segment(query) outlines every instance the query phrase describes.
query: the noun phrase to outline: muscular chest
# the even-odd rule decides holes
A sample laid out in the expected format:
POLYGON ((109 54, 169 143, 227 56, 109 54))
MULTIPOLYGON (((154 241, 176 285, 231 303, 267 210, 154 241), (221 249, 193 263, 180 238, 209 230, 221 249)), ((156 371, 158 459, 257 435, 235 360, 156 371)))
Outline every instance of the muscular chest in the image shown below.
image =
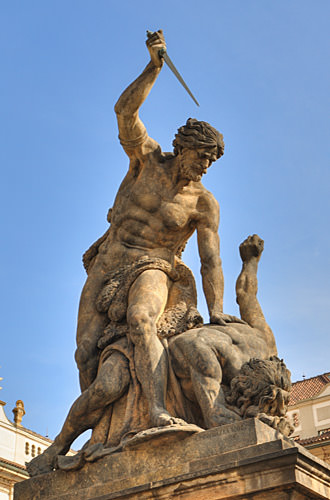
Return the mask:
POLYGON ((159 169, 152 171, 145 171, 139 177, 128 176, 124 181, 118 193, 113 215, 117 218, 116 214, 121 220, 123 216, 148 223, 152 226, 156 220, 157 225, 174 231, 188 227, 193 220, 195 215, 198 197, 191 189, 185 187, 178 191, 177 187, 166 174, 159 169))
POLYGON ((183 196, 177 196, 172 200, 163 200, 160 207, 159 213, 162 219, 163 224, 168 228, 174 230, 178 229, 182 229, 191 223, 193 218, 192 216, 194 212, 192 204, 183 196))

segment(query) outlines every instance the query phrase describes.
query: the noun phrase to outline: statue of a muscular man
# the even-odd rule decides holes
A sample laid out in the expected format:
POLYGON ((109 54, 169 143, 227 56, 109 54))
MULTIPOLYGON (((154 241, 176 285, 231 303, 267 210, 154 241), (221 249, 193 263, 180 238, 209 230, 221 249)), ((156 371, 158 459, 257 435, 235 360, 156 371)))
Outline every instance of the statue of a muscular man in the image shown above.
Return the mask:
MULTIPOLYGON (((72 406, 61 431, 51 446, 27 465, 30 476, 53 470, 57 463, 58 456, 66 454, 75 438, 87 429, 96 427, 106 408, 122 397, 129 387, 132 374, 128 359, 117 349, 99 363, 100 350, 98 344, 116 311, 99 312, 98 302, 108 276, 124 266, 128 268, 143 259, 159 259, 174 269, 177 255, 196 229, 197 233, 203 286, 209 312, 211 325, 174 336, 169 346, 172 365, 187 398, 197 402, 202 411, 206 428, 232 422, 239 417, 227 408, 221 386, 224 381, 227 385, 251 356, 266 359, 277 354, 274 337, 265 320, 256 297, 257 283, 257 266, 264 244, 256 235, 247 239, 240 247, 243 268, 237 282, 237 299, 243 321, 223 313, 223 277, 219 252, 219 206, 215 199, 200 182, 210 165, 223 154, 224 146, 221 134, 207 123, 189 119, 174 137, 174 153, 163 153, 158 143, 149 137, 138 115, 139 108, 147 97, 162 67, 163 62, 158 51, 166 46, 160 30, 147 39, 151 60, 143 72, 123 93, 115 106, 121 143, 130 160, 129 170, 118 191, 111 215, 111 226, 92 248, 87 260, 88 277, 81 296, 78 319, 76 360, 79 368, 82 393, 72 406)), ((179 419, 170 415, 165 406, 168 365, 167 355, 157 333, 157 322, 166 308, 171 285, 171 276, 160 269, 149 269, 140 273, 128 290, 125 320, 128 326, 128 339, 133 344, 135 372, 149 407, 151 425, 155 427, 183 422, 179 419)), ((284 413, 282 391, 275 394, 274 412, 284 413)))
MULTIPOLYGON (((212 163, 223 154, 224 147, 222 135, 207 123, 189 119, 186 125, 180 128, 173 143, 175 153, 163 153, 158 143, 149 137, 138 113, 161 70, 164 61, 159 57, 159 50, 166 47, 163 35, 160 30, 147 39, 147 45, 151 60, 143 72, 123 93, 115 106, 118 122, 120 141, 130 160, 129 170, 118 191, 111 215, 111 225, 100 245, 88 273, 88 277, 81 296, 78 319, 76 360, 80 371, 81 389, 85 390, 95 379, 98 363, 97 343, 102 335, 108 320, 107 315, 97 310, 96 303, 106 276, 120 266, 130 265, 143 257, 163 259, 173 267, 176 254, 193 233, 197 232, 203 287, 212 323, 222 325, 237 319, 223 313, 223 277, 219 252, 219 206, 213 195, 204 188, 200 181, 212 163)), ((157 335, 156 323, 165 308, 171 283, 168 274, 158 269, 150 269, 141 273, 132 284, 128 292, 126 317, 130 339, 134 347, 134 361, 137 376, 149 406, 151 420, 154 426, 166 425, 177 422, 165 409, 165 401, 167 374, 167 358, 162 344, 157 335)))

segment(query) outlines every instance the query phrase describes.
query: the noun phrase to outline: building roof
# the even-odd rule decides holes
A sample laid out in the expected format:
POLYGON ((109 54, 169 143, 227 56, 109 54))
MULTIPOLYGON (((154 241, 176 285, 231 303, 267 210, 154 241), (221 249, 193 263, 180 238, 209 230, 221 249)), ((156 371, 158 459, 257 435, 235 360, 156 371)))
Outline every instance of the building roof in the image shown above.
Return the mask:
POLYGON ((36 432, 29 429, 21 425, 17 427, 16 428, 22 431, 24 431, 33 436, 37 438, 39 438, 51 444, 53 443, 53 440, 36 432))
POLYGON ((3 422, 6 426, 10 426, 15 432, 28 433, 32 439, 32 436, 38 439, 40 439, 44 442, 51 444, 54 441, 49 438, 29 429, 23 426, 21 423, 17 425, 8 418, 4 409, 4 407, 6 403, 0 400, 0 428, 3 422))
POLYGON ((3 464, 9 465, 15 468, 19 469, 23 471, 26 471, 26 466, 18 463, 16 462, 11 461, 7 459, 0 457, 0 465, 3 464))
POLYGON ((310 399, 314 397, 321 392, 321 391, 326 385, 330 384, 330 373, 325 373, 311 378, 298 381, 292 384, 292 389, 290 397, 289 406, 293 406, 298 402, 304 400, 310 399))
POLYGON ((323 433, 323 434, 315 436, 309 438, 301 439, 297 439, 297 442, 302 445, 305 446, 313 444, 325 442, 329 442, 330 440, 330 430, 328 431, 323 433))

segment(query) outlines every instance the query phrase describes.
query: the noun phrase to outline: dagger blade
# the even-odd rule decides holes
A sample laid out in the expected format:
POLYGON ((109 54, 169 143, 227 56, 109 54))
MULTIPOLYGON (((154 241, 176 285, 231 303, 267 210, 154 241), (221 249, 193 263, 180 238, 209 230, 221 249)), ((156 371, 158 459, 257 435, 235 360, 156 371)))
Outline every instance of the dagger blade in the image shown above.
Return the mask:
POLYGON ((159 51, 159 56, 164 59, 164 61, 185 89, 196 104, 198 106, 200 106, 198 102, 192 93, 180 74, 173 63, 164 48, 159 51))
MULTIPOLYGON (((159 57, 164 59, 164 61, 188 93, 196 104, 198 106, 200 106, 198 102, 183 79, 168 55, 166 50, 167 49, 164 48, 160 49, 158 53, 159 57)), ((154 33, 154 32, 147 30, 147 37, 150 38, 154 33)))

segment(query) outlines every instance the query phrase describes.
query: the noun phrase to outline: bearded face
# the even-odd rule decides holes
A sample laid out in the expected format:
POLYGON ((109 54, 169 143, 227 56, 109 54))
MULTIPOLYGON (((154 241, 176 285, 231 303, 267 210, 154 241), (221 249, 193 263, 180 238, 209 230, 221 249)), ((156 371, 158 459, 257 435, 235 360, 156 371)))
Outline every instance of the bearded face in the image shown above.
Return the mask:
POLYGON ((274 386, 267 387, 268 394, 260 399, 259 404, 259 411, 267 414, 273 416, 285 416, 287 408, 289 401, 290 393, 278 387, 274 386))
POLYGON ((194 149, 182 148, 179 153, 180 165, 180 173, 181 177, 190 181, 198 182, 207 171, 209 167, 217 158, 217 152, 216 147, 211 147, 209 148, 198 148, 194 149))

